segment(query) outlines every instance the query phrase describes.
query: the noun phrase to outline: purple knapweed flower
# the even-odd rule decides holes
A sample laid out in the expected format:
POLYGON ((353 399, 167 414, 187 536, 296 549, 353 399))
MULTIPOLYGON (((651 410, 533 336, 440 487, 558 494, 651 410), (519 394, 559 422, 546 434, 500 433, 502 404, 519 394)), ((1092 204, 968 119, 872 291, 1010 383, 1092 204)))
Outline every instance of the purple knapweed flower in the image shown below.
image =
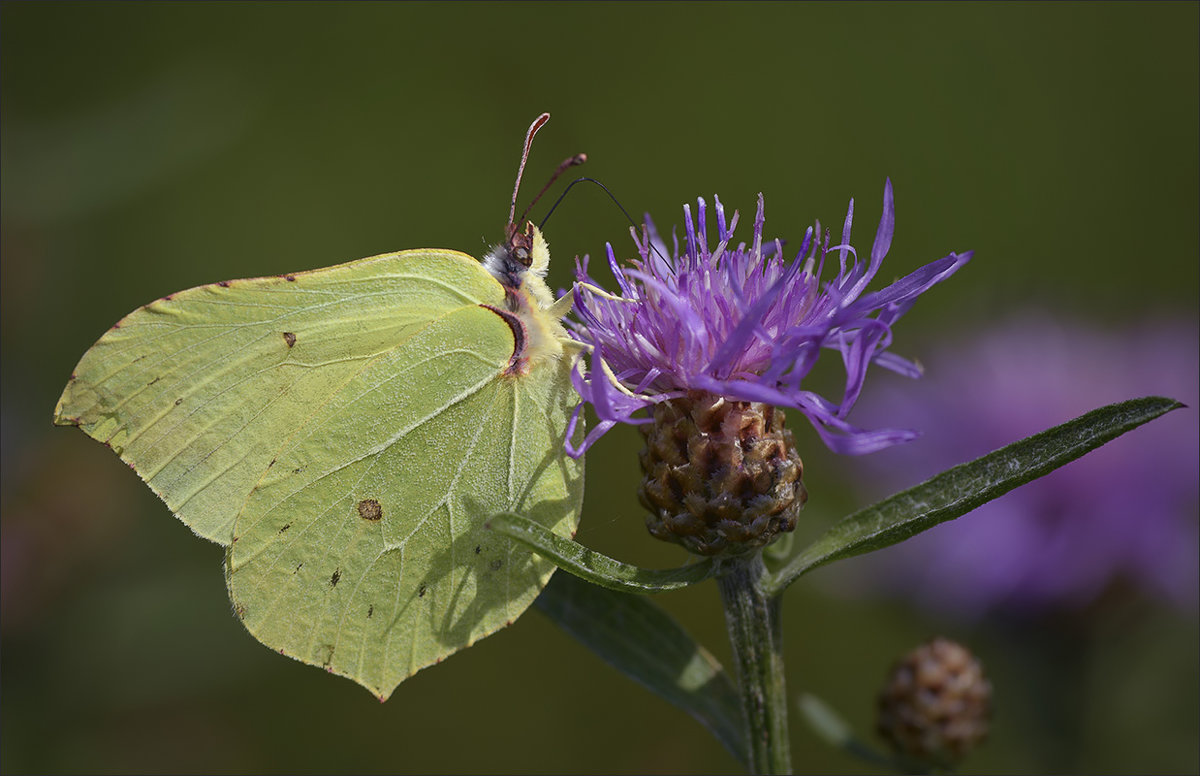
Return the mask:
MULTIPOLYGON (((1200 580, 1200 484, 1200 442, 1195 417, 1180 413, 1146 425, 956 520, 937 527, 894 548, 843 564, 834 584, 841 589, 906 597, 929 609, 969 620, 997 612, 1031 617, 1089 606, 1112 585, 1122 585, 1195 612, 1200 580)), ((879 496, 915 484, 938 472, 1109 403, 1145 395, 1171 396, 1194 408, 1200 400, 1196 320, 1146 322, 1117 333, 1091 323, 1059 320, 1044 313, 1026 312, 979 334, 964 335, 934 350, 926 359, 933 375, 919 395, 880 384, 858 409, 863 416, 920 424, 925 434, 898 456, 889 450, 863 463, 879 496)))
POLYGON ((709 245, 706 202, 698 201, 698 219, 684 206, 686 241, 681 252, 677 238, 670 254, 648 217, 642 239, 633 234, 639 255, 628 269, 618 266, 611 245, 607 246, 608 262, 619 286, 620 299, 599 293, 585 261, 577 267, 574 337, 591 347, 589 370, 576 369, 574 384, 584 401, 592 404, 600 421, 578 448, 567 446, 571 455, 579 455, 616 423, 642 424, 650 421, 636 411, 697 391, 735 400, 768 404, 802 411, 832 451, 860 455, 913 439, 918 433, 903 429, 864 430, 845 420, 860 393, 870 362, 912 378, 921 375, 919 366, 888 351, 892 326, 925 290, 956 272, 973 254, 949 254, 878 291, 866 292, 890 246, 893 234, 893 197, 890 179, 885 185, 882 215, 868 261, 863 263, 850 243, 853 199, 846 216, 840 242, 830 247, 828 231, 822 242, 819 223, 808 229, 795 260, 786 261, 780 240, 763 243, 764 203, 760 193, 751 243, 732 243, 738 213, 727 223, 723 204, 716 199, 717 243, 709 245), (839 351, 847 372, 842 400, 836 403, 802 387, 823 348, 839 351), (838 264, 835 278, 821 282, 827 260, 838 264))

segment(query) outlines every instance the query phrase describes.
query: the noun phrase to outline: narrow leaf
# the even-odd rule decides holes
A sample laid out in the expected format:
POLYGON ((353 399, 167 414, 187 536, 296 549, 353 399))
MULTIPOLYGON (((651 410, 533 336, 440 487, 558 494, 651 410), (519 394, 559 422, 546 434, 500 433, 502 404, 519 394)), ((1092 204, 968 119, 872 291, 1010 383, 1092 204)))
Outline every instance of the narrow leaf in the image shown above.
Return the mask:
POLYGON ((877 751, 857 737, 848 723, 821 699, 809 693, 803 693, 796 702, 802 717, 816 734, 831 746, 874 766, 902 773, 921 773, 929 771, 929 766, 924 766, 899 758, 892 758, 877 751))
POLYGON ((675 619, 645 597, 613 592, 568 575, 556 574, 534 603, 536 607, 613 667, 698 720, 745 766, 748 762, 739 697, 732 680, 710 653, 697 643, 675 619))
POLYGON ((923 483, 842 519, 806 548, 777 575, 770 589, 777 594, 813 567, 890 546, 945 521, 952 520, 1021 485, 1046 474, 1138 426, 1184 405, 1170 398, 1148 397, 1112 404, 948 470, 923 483))
POLYGON ((708 578, 713 573, 714 565, 711 559, 672 569, 647 569, 621 562, 587 548, 577 542, 562 537, 530 519, 510 513, 493 515, 488 524, 491 529, 526 545, 571 574, 610 590, 629 593, 655 593, 681 588, 708 578))

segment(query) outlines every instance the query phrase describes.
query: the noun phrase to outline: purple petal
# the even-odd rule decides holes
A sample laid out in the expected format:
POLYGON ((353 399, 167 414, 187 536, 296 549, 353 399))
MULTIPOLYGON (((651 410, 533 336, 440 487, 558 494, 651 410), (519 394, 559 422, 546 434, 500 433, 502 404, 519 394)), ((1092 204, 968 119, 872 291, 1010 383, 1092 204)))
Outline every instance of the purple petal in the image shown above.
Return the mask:
MULTIPOLYGON (((612 423, 649 423, 639 410, 691 390, 703 390, 740 401, 760 401, 799 410, 809 418, 831 449, 857 454, 911 439, 914 433, 902 430, 867 431, 848 424, 846 417, 862 393, 871 362, 913 378, 921 373, 917 364, 889 353, 893 325, 926 289, 955 273, 971 256, 950 254, 879 290, 865 293, 890 247, 894 229, 894 202, 890 179, 885 183, 883 210, 869 259, 864 263, 850 242, 855 202, 850 201, 838 246, 839 270, 835 279, 821 280, 830 243, 818 224, 806 230, 796 258, 784 260, 784 241, 764 238, 765 202, 759 194, 751 243, 731 244, 739 212, 726 223, 723 203, 715 196, 718 244, 712 248, 707 241, 707 202, 698 197, 696 213, 684 205, 684 247, 676 240, 669 256, 650 218, 641 235, 632 231, 640 258, 620 267, 610 245, 605 254, 625 302, 614 302, 582 288, 576 288, 577 314, 568 326, 573 336, 592 347, 589 373, 573 375, 573 383, 585 401, 592 403, 602 424, 589 435, 583 446, 591 445, 612 423), (847 375, 840 403, 834 403, 802 387, 823 349, 837 348, 847 375), (612 385, 613 378, 635 395, 612 385)), ((586 261, 577 266, 577 276, 590 284, 586 261)))

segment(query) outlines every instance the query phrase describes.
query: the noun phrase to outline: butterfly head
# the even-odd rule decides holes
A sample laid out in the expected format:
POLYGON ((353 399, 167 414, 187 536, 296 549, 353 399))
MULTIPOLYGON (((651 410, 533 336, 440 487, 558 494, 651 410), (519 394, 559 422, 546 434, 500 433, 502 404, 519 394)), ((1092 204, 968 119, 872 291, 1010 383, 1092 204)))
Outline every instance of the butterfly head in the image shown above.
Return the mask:
POLYGON ((503 244, 495 246, 483 259, 484 266, 505 288, 518 289, 526 282, 526 274, 530 272, 539 279, 544 277, 548 269, 549 261, 549 251, 547 242, 542 234, 533 223, 527 221, 523 230, 511 224, 507 229, 507 239, 503 244))

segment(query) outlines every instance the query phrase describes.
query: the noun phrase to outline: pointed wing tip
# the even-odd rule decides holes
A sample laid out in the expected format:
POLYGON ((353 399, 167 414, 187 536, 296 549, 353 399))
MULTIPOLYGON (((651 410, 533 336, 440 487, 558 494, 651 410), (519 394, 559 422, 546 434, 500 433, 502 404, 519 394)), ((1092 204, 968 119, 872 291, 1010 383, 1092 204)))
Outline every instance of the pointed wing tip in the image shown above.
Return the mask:
POLYGON ((69 401, 68 394, 74 381, 74 377, 64 390, 63 394, 59 397, 52 415, 52 424, 58 426, 72 426, 79 427, 82 423, 82 418, 76 415, 67 414, 66 406, 69 401))
POLYGON ((416 672, 405 676, 388 686, 384 686, 367 682, 359 678, 345 674, 334 672, 339 676, 349 679, 365 689, 382 704, 390 699, 400 683, 414 675, 416 672))
POLYGON ((54 425, 66 426, 79 426, 82 420, 76 415, 71 415, 67 414, 67 406, 71 400, 70 395, 77 379, 77 375, 72 373, 65 387, 57 400, 52 417, 52 421, 54 425))

